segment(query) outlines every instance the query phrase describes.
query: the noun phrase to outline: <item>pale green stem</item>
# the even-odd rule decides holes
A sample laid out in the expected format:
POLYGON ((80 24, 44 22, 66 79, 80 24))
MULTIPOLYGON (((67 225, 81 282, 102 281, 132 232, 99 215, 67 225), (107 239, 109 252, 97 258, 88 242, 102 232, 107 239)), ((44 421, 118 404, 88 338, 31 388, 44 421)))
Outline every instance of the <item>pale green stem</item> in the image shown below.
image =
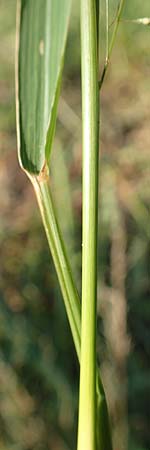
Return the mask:
POLYGON ((43 174, 39 176, 29 176, 29 177, 33 184, 38 202, 41 214, 49 245, 55 266, 59 282, 63 297, 68 318, 76 350, 79 359, 80 361, 80 340, 81 318, 81 313, 79 296, 73 279, 70 265, 68 259, 63 241, 56 217, 55 210, 50 191, 49 184, 48 174, 43 172, 43 174))
POLYGON ((99 128, 98 124, 99 120, 99 104, 98 81, 97 35, 96 0, 81 0, 81 44, 82 66, 82 96, 83 140, 83 218, 82 225, 83 229, 82 234, 82 310, 81 333, 81 350, 80 373, 79 415, 78 436, 78 450, 96 450, 96 427, 97 423, 96 398, 96 306, 97 266, 97 228, 98 206, 98 165, 99 143, 98 134, 99 128))
POLYGON ((96 0, 96 16, 97 32, 97 46, 98 58, 99 56, 99 23, 100 7, 100 0, 96 0))
POLYGON ((101 78, 99 82, 99 89, 101 89, 103 82, 107 72, 111 56, 115 41, 121 16, 125 1, 126 0, 120 0, 120 2, 118 8, 116 17, 115 22, 111 39, 109 46, 108 55, 107 59, 105 63, 101 78))
POLYGON ((106 65, 109 57, 109 0, 106 0, 106 50, 105 63, 106 65))

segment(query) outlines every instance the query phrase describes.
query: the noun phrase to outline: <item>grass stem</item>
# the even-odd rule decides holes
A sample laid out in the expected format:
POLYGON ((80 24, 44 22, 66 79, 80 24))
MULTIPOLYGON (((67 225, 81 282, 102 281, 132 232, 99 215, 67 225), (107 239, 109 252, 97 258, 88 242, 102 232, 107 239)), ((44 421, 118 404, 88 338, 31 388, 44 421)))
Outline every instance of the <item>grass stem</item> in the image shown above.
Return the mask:
POLYGON ((72 275, 71 269, 61 234, 57 220, 54 206, 49 185, 49 179, 47 169, 44 169, 42 175, 36 176, 28 176, 31 180, 34 187, 40 210, 50 249, 53 259, 60 285, 65 304, 65 306, 70 325, 71 330, 78 358, 80 359, 80 338, 81 320, 80 301, 79 297, 72 275))
POLYGON ((96 450, 96 421, 97 417, 96 406, 96 306, 97 266, 97 228, 98 206, 98 166, 99 142, 98 138, 99 124, 99 104, 98 81, 97 27, 96 8, 96 0, 81 0, 81 44, 82 66, 82 107, 83 129, 83 197, 82 248, 82 310, 81 333, 81 349, 79 411, 78 440, 78 450, 96 450))
POLYGON ((105 62, 105 64, 102 73, 101 78, 99 82, 99 88, 100 90, 104 81, 105 75, 106 77, 106 72, 107 72, 111 56, 115 41, 119 25, 122 12, 124 6, 125 0, 120 0, 120 2, 118 6, 117 12, 114 25, 113 31, 111 39, 109 46, 107 58, 105 62))

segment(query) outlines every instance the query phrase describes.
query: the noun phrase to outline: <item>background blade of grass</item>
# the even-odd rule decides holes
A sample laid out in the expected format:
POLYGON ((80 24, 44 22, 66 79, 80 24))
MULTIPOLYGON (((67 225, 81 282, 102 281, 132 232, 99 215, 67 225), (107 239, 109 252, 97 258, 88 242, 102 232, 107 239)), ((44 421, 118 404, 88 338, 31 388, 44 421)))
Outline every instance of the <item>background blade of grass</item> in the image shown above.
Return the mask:
POLYGON ((58 99, 61 79, 61 75, 65 46, 71 4, 71 0, 61 0, 61 8, 59 0, 36 0, 20 0, 18 3, 19 30, 18 57, 18 109, 17 113, 19 125, 18 124, 19 150, 19 159, 22 167, 30 173, 39 173, 44 165, 45 160, 49 160, 51 147, 55 126, 58 99))

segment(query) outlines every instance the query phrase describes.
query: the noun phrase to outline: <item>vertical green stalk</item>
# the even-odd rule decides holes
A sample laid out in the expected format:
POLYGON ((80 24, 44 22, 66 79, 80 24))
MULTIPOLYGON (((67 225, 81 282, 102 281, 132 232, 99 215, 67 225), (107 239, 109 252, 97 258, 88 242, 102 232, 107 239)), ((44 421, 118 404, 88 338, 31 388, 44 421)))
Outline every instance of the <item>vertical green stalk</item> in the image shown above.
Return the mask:
POLYGON ((98 156, 99 150, 98 140, 99 130, 99 108, 98 85, 98 66, 97 43, 97 29, 96 6, 96 0, 81 0, 81 44, 82 66, 82 95, 83 139, 83 209, 82 258, 82 314, 81 337, 81 359, 80 382, 79 409, 78 444, 78 450, 96 450, 96 305, 97 267, 97 228, 98 206, 98 170, 99 160, 98 156))
POLYGON ((114 27, 110 43, 108 46, 108 23, 109 9, 108 0, 107 0, 106 7, 106 16, 107 26, 106 24, 107 31, 106 29, 107 35, 107 50, 106 59, 103 71, 102 72, 101 78, 99 82, 99 89, 101 89, 105 77, 107 72, 111 56, 115 41, 119 25, 121 16, 123 9, 125 1, 126 0, 120 0, 118 7, 116 16, 115 21, 114 27))
POLYGON ((80 359, 80 333, 81 323, 80 302, 78 293, 73 279, 70 265, 68 259, 63 241, 57 220, 49 186, 49 180, 48 171, 46 166, 39 176, 34 176, 28 175, 34 187, 40 210, 50 249, 52 255, 56 270, 66 309, 67 314, 69 321, 72 334, 78 358, 80 359))

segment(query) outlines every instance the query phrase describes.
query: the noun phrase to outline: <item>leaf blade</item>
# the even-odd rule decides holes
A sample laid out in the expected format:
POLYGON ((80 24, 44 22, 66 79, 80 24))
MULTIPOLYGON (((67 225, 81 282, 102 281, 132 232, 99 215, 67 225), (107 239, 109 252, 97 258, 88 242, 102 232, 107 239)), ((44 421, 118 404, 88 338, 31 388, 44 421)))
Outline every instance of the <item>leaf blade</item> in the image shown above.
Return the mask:
POLYGON ((20 0, 19 15, 19 31, 17 77, 18 93, 17 106, 18 150, 19 160, 22 167, 30 173, 40 173, 45 163, 45 157, 48 163, 52 143, 55 126, 58 99, 59 95, 61 75, 63 63, 67 33, 71 4, 71 0, 61 0, 61 6, 59 0, 20 0))

